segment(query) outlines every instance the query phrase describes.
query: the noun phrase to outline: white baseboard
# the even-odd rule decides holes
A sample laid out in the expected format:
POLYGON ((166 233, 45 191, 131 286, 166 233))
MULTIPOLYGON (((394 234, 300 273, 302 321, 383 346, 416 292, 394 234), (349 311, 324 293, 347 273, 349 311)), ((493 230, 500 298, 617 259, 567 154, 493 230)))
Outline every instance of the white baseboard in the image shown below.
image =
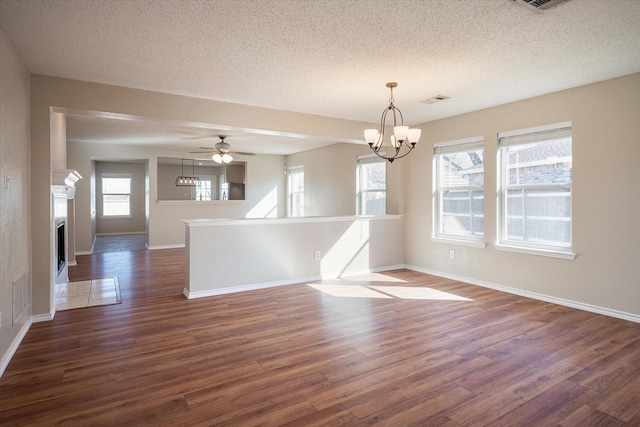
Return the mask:
POLYGON ((459 281, 516 295, 577 309, 633 322, 640 323, 640 315, 620 311, 613 309, 598 306, 537 293, 478 280, 423 268, 415 266, 407 265, 407 269, 427 274, 459 281))
POLYGON ((72 260, 74 261, 68 261, 67 264, 69 266, 76 266, 77 264, 76 260, 72 260))
POLYGON ((31 318, 31 322, 34 323, 44 322, 53 320, 54 316, 55 316, 55 312, 50 312, 52 313, 47 313, 36 315, 32 315, 31 318))
POLYGON ((153 250, 172 249, 185 248, 185 244, 178 244, 176 245, 161 245, 147 246, 147 249, 149 250, 153 250))
POLYGON ((92 251, 76 251, 76 255, 91 255, 92 253, 92 251))
POLYGON ((295 284, 299 284, 307 282, 313 282, 321 280, 326 280, 359 275, 393 270, 405 268, 405 265, 395 265, 393 266, 377 267, 377 268, 324 275, 311 276, 268 282, 259 283, 213 289, 204 291, 192 292, 185 288, 183 289, 183 293, 187 299, 192 299, 220 295, 255 290, 295 284))
POLYGON ((144 231, 139 231, 137 232, 124 232, 104 233, 97 233, 96 236, 105 236, 124 235, 143 235, 147 233, 144 231))
POLYGON ((213 289, 204 291, 192 292, 185 288, 183 292, 187 299, 191 299, 228 294, 275 287, 316 281, 321 280, 321 276, 311 276, 313 277, 299 278, 288 280, 275 281, 236 286, 232 286, 224 288, 213 289))
POLYGON ((20 330, 18 334, 13 341, 0 361, 0 378, 8 366, 8 365, 18 348, 32 324, 32 320, 30 318, 20 330))

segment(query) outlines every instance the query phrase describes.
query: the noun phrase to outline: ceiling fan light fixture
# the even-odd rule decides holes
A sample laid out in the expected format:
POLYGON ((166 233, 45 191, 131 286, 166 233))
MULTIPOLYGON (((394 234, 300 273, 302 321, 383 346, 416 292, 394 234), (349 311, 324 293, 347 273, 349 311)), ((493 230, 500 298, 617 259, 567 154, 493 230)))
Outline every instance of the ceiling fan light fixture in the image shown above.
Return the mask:
POLYGON ((232 160, 233 162, 233 157, 230 155, 226 153, 220 154, 221 153, 217 153, 212 156, 212 160, 217 163, 222 164, 222 163, 226 164, 231 162, 232 160))

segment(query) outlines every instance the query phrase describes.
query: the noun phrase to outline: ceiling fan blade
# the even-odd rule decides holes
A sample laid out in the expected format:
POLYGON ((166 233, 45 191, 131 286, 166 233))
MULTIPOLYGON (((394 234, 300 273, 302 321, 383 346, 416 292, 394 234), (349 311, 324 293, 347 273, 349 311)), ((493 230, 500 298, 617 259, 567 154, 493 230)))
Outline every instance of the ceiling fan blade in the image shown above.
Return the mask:
POLYGON ((227 153, 231 155, 248 156, 255 156, 256 154, 257 153, 241 152, 230 151, 227 153))
POLYGON ((207 151, 189 151, 189 153, 196 154, 214 154, 217 152, 215 151, 209 150, 207 151))
POLYGON ((211 138, 215 138, 218 136, 216 135, 197 135, 199 136, 184 137, 183 140, 193 140, 211 138))

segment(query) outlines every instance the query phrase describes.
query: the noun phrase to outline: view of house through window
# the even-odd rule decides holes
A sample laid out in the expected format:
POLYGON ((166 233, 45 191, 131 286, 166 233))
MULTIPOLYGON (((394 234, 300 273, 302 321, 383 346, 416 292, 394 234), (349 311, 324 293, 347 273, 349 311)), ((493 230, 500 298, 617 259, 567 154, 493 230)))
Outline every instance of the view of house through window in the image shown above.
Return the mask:
POLYGON ((357 215, 386 215, 386 164, 385 160, 377 156, 366 155, 357 158, 357 215))
POLYGON ((103 174, 101 178, 102 180, 102 216, 106 217, 119 216, 131 216, 131 191, 132 175, 103 174))
POLYGON ((293 217, 300 217, 304 216, 304 170, 303 166, 297 166, 288 168, 288 181, 287 185, 288 189, 288 216, 293 217))
POLYGON ((434 169, 434 237, 482 241, 484 236, 484 154, 482 137, 435 144, 434 169))
POLYGON ((570 122, 557 125, 518 132, 499 134, 499 184, 499 242, 509 245, 565 251, 571 248, 572 140, 570 122))

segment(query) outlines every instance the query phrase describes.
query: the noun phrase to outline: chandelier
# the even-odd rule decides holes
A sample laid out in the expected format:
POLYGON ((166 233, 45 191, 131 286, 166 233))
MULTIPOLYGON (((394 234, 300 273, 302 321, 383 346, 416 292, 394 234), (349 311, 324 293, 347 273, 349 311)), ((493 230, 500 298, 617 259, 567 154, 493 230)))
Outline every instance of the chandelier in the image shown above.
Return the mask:
POLYGON ((414 148, 420 137, 421 133, 421 129, 411 129, 407 126, 404 126, 402 112, 394 106, 393 88, 397 87, 397 82, 390 82, 385 85, 390 89, 391 95, 389 101, 389 106, 383 111, 379 129, 368 129, 364 131, 365 139, 374 153, 380 157, 387 160, 391 163, 395 160, 406 156, 414 148), (390 142, 392 147, 393 155, 385 157, 385 153, 380 151, 383 145, 385 134, 385 127, 387 115, 390 110, 393 114, 393 124, 394 134, 390 136, 390 142))
POLYGON ((187 186, 191 187, 195 186, 200 183, 200 178, 196 176, 194 172, 195 166, 195 160, 192 160, 192 176, 184 176, 184 159, 181 159, 182 165, 182 175, 177 177, 175 183, 176 186, 187 186))

